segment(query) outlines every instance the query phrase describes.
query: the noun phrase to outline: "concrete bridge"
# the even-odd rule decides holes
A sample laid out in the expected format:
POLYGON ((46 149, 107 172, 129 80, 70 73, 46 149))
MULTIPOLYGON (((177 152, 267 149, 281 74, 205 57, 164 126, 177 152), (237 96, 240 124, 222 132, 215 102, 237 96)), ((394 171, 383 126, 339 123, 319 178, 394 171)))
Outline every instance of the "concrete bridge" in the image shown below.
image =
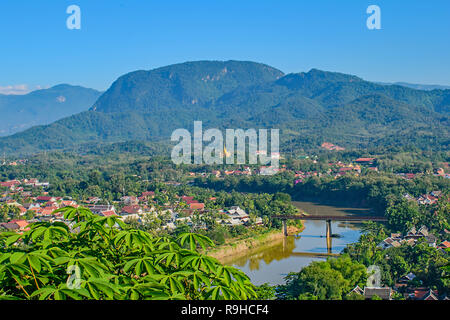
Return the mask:
POLYGON ((275 219, 279 219, 283 221, 283 225, 284 235, 287 236, 287 220, 317 220, 326 221, 326 235, 328 254, 331 254, 332 244, 332 234, 331 221, 376 221, 378 222, 387 221, 387 218, 378 216, 371 216, 349 215, 348 216, 342 215, 343 216, 337 215, 333 216, 321 215, 276 215, 271 217, 275 219))
POLYGON ((291 256, 308 257, 319 257, 323 258, 330 257, 330 256, 335 257, 340 256, 340 254, 332 253, 324 253, 306 252, 293 252, 292 251, 291 256))

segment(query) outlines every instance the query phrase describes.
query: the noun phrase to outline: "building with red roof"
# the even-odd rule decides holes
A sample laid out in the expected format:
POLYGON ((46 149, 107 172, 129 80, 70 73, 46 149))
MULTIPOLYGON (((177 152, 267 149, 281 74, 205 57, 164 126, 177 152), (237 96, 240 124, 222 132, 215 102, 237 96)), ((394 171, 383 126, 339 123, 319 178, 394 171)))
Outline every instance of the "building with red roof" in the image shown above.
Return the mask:
POLYGON ((105 211, 101 212, 101 216, 102 215, 105 217, 118 216, 115 211, 111 210, 107 211, 105 211))
POLYGON ((54 211, 58 209, 57 207, 45 207, 41 212, 40 214, 45 216, 50 215, 52 215, 54 211))
POLYGON ((19 226, 20 230, 22 230, 26 228, 29 224, 26 220, 11 220, 10 223, 15 223, 19 226))
POLYGON ((450 248, 450 241, 446 241, 448 240, 444 241, 437 247, 437 248, 445 250, 446 249, 450 248))
POLYGON ((375 158, 359 158, 354 161, 361 164, 373 164, 375 160, 375 158))
POLYGON ((121 215, 138 214, 144 213, 143 212, 143 211, 139 205, 131 205, 129 206, 125 206, 122 208, 121 215))
POLYGON ((191 210, 203 210, 205 208, 205 204, 204 203, 200 203, 196 202, 194 203, 190 203, 190 205, 189 205, 191 210))

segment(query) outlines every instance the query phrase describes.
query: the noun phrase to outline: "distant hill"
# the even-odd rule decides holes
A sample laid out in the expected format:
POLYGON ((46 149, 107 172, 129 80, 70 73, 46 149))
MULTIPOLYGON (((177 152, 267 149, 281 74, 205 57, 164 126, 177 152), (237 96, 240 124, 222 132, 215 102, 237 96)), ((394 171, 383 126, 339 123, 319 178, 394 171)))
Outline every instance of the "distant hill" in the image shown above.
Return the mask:
POLYGON ((82 145, 86 146, 131 141, 169 142, 171 132, 178 127, 192 130, 193 121, 202 120, 205 128, 281 128, 282 148, 291 145, 307 148, 319 147, 324 141, 330 141, 345 148, 387 145, 414 145, 423 148, 447 148, 449 141, 450 90, 423 91, 397 85, 383 85, 366 81, 356 76, 313 69, 307 72, 286 75, 274 68, 260 63, 232 61, 201 61, 173 65, 148 71, 136 71, 120 77, 92 106, 89 110, 57 121, 49 125, 35 127, 5 138, 0 138, 0 151, 11 153, 23 153, 72 148, 82 145))
POLYGON ((65 117, 84 111, 88 110, 101 94, 101 92, 91 89, 63 84, 47 89, 37 90, 25 95, 0 95, 0 136, 9 135, 26 129, 33 126, 48 124, 65 117))
POLYGON ((411 88, 419 90, 446 90, 450 89, 450 86, 438 85, 419 84, 415 84, 403 82, 398 82, 394 83, 380 83, 378 84, 393 85, 397 85, 411 88))

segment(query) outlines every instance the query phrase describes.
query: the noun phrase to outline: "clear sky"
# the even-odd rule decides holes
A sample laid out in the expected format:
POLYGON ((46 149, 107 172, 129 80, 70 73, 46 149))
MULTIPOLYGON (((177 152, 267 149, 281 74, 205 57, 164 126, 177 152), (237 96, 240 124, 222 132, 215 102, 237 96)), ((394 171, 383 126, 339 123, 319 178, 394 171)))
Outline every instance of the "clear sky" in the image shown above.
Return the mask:
POLYGON ((179 62, 199 60, 248 60, 266 63, 287 73, 308 71, 312 68, 354 74, 367 80, 391 82, 402 81, 416 83, 450 85, 450 1, 446 0, 370 0, 276 0, 208 0, 160 1, 146 0, 0 0, 0 88, 29 88, 52 86, 63 82, 105 90, 119 75, 139 69, 146 70, 179 62), (74 4, 81 8, 81 30, 70 30, 66 28, 67 7, 74 4), (366 21, 369 16, 365 11, 373 3, 381 8, 381 30, 367 30, 366 21))

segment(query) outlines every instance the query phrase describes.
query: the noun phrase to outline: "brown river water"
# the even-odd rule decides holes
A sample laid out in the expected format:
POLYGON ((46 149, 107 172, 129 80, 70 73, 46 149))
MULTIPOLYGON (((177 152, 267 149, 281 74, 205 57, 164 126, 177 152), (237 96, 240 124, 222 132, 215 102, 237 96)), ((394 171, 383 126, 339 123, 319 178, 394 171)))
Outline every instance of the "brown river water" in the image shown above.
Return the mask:
MULTIPOLYGON (((313 261, 322 261, 326 259, 327 247, 325 234, 326 228, 326 221, 303 221, 304 227, 303 231, 296 235, 292 235, 268 245, 253 250, 247 255, 234 259, 230 259, 225 263, 233 266, 245 272, 250 278, 254 284, 259 285, 265 283, 273 285, 284 283, 284 278, 290 272, 297 272, 303 267, 308 265, 313 261)), ((358 241, 360 234, 360 224, 353 222, 353 223, 332 221, 332 230, 333 234, 338 234, 339 238, 332 238, 332 254, 339 254, 347 245, 358 241)), ((364 208, 343 207, 307 202, 292 202, 296 207, 310 215, 368 215, 371 210, 364 208)))

